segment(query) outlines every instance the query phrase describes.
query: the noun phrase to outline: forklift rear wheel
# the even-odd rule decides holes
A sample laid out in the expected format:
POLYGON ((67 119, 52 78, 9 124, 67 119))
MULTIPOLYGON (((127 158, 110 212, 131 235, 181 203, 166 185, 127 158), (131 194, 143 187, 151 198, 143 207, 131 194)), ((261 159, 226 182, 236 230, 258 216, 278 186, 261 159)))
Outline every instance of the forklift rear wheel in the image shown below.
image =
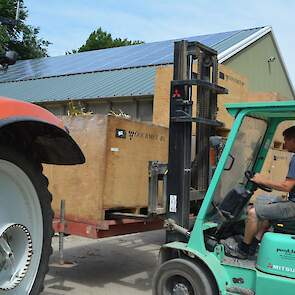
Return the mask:
POLYGON ((17 151, 10 147, 2 147, 0 149, 0 197, 1 203, 0 208, 0 294, 11 295, 38 295, 43 289, 43 284, 45 276, 48 270, 48 265, 49 257, 52 252, 51 244, 52 232, 52 223, 53 213, 51 209, 51 195, 47 188, 48 184, 48 180, 42 173, 42 165, 32 160, 29 155, 17 151))
POLYGON ((200 266, 195 263, 185 259, 180 259, 178 258, 167 261, 160 266, 155 274, 153 281, 153 295, 205 295, 215 295, 219 293, 212 288, 216 285, 212 283, 210 275, 200 266))

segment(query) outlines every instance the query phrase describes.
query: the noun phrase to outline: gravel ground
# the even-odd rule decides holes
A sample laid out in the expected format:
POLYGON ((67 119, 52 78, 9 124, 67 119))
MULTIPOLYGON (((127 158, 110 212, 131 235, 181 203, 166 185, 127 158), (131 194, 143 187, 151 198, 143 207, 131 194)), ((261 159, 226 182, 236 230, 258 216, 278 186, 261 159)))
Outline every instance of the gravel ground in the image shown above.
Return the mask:
POLYGON ((51 259, 50 270, 45 280, 45 289, 42 295, 60 295, 64 294, 79 295, 129 295, 152 294, 151 289, 152 276, 157 265, 157 257, 160 246, 164 243, 165 235, 163 230, 156 231, 96 240, 87 239, 74 236, 65 237, 65 243, 64 258, 66 263, 62 268, 58 263, 58 239, 56 236, 53 240, 54 253, 51 259))

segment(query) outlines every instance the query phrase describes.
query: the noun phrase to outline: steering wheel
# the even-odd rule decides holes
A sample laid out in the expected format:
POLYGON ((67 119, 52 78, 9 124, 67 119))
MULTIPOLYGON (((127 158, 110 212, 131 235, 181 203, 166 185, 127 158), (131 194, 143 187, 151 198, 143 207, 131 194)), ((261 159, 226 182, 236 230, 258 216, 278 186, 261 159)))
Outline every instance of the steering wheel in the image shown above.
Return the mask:
POLYGON ((254 190, 256 190, 258 188, 263 190, 264 191, 268 192, 272 192, 272 188, 269 187, 262 184, 255 183, 255 182, 250 179, 254 177, 254 175, 251 171, 247 170, 245 173, 245 176, 249 182, 251 182, 254 186, 254 190))

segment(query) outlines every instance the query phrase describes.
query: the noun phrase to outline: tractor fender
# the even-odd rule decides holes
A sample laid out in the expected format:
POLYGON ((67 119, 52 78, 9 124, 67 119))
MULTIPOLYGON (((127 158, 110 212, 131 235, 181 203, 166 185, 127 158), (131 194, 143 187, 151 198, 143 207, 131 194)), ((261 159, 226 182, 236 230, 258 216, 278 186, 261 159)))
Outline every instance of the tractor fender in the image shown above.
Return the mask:
POLYGON ((61 120, 48 111, 36 105, 21 101, 0 97, 0 144, 5 145, 12 145, 18 149, 21 149, 28 153, 33 154, 41 163, 66 165, 81 164, 85 162, 85 158, 80 148, 72 138, 61 120))
POLYGON ((177 242, 171 242, 173 243, 166 244, 161 247, 160 252, 159 259, 160 264, 170 259, 177 258, 183 258, 183 255, 179 256, 180 253, 184 254, 187 258, 200 264, 206 270, 207 270, 210 275, 214 280, 219 290, 219 294, 222 295, 228 294, 226 292, 226 287, 229 283, 229 279, 227 273, 221 265, 219 261, 216 256, 211 253, 207 255, 203 255, 203 254, 193 249, 189 249, 185 243, 177 242))

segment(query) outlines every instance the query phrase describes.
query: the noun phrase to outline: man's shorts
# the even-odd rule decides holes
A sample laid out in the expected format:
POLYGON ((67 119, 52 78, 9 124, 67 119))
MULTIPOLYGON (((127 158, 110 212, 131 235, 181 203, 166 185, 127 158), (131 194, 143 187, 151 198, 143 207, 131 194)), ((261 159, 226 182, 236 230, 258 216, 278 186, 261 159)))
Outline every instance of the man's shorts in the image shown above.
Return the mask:
POLYGON ((257 197, 254 204, 254 209, 255 207, 257 217, 261 220, 278 220, 291 219, 295 219, 295 202, 285 200, 281 197, 278 197, 270 195, 263 195, 257 197))

